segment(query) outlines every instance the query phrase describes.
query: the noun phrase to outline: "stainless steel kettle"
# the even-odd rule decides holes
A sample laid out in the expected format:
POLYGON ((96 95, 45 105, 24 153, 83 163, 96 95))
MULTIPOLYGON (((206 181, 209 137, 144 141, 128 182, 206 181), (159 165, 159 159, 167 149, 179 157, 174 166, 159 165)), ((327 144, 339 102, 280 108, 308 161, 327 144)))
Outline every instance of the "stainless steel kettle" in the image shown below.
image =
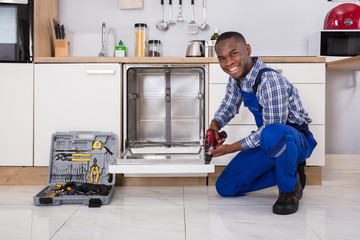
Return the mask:
POLYGON ((188 41, 188 45, 186 53, 186 57, 204 57, 205 55, 205 41, 203 40, 193 40, 189 42, 188 41))

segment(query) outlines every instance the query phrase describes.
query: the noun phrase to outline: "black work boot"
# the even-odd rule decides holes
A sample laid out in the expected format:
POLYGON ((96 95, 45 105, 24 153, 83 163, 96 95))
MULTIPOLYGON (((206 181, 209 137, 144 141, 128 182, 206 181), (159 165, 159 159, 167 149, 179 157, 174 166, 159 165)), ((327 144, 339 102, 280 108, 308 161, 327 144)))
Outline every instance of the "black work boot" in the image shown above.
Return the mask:
POLYGON ((274 205, 273 206, 273 213, 283 215, 295 213, 298 209, 299 201, 301 198, 303 194, 303 189, 300 182, 299 177, 298 179, 295 186, 295 190, 291 192, 287 193, 286 193, 279 191, 279 195, 278 199, 274 205))
POLYGON ((304 161, 299 164, 298 163, 297 170, 298 174, 302 188, 304 189, 306 184, 306 176, 305 171, 306 161, 304 161))

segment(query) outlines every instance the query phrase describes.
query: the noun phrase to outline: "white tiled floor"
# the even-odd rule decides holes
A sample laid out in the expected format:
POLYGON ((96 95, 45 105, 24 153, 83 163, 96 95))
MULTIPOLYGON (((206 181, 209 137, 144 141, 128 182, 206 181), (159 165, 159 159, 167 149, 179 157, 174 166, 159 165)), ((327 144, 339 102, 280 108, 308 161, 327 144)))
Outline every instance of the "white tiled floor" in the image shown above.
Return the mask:
POLYGON ((249 194, 245 197, 229 198, 220 197, 212 186, 206 187, 116 187, 114 196, 110 204, 97 208, 89 208, 84 205, 33 206, 33 196, 45 186, 0 186, 0 239, 32 239, 36 240, 45 239, 90 239, 152 240, 167 240, 252 239, 335 239, 360 239, 360 171, 328 171, 323 172, 323 186, 306 186, 299 210, 295 215, 280 216, 272 214, 272 207, 277 197, 277 188, 275 187, 249 194))

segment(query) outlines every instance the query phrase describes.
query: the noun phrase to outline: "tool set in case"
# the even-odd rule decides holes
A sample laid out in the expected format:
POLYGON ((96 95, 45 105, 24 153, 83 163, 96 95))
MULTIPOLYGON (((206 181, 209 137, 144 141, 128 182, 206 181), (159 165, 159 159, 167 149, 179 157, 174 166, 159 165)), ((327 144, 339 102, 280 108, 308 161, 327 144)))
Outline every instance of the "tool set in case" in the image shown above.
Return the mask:
POLYGON ((115 134, 107 132, 80 132, 73 131, 69 132, 58 132, 52 135, 48 179, 49 185, 42 190, 33 199, 36 206, 45 205, 77 204, 81 203, 93 207, 99 207, 103 204, 109 204, 114 192, 115 174, 109 173, 109 165, 113 163, 117 153, 117 138, 115 134))

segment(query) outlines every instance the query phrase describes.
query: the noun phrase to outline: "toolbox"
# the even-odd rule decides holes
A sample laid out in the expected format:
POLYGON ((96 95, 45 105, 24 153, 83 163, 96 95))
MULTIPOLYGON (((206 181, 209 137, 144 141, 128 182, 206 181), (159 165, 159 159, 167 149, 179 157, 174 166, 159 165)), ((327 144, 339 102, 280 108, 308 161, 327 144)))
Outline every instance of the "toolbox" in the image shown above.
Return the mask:
POLYGON ((58 132, 52 135, 48 175, 48 186, 33 197, 34 205, 39 206, 44 205, 79 204, 84 204, 90 207, 99 207, 110 203, 112 197, 114 192, 115 178, 115 174, 109 172, 109 165, 113 163, 117 154, 117 139, 116 135, 110 132, 95 132, 72 131, 68 132, 58 132))

